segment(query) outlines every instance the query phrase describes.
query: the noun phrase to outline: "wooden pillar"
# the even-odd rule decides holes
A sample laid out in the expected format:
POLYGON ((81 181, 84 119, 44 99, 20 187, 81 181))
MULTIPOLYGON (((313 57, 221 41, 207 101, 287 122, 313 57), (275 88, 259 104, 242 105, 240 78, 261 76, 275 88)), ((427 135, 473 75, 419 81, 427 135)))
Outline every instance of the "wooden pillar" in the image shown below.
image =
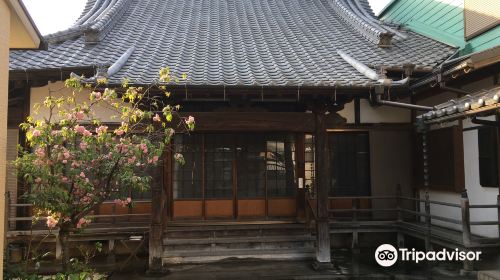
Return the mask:
POLYGON ((316 260, 313 267, 318 270, 332 268, 330 248, 330 240, 328 207, 329 201, 328 197, 329 193, 330 177, 329 163, 330 165, 328 145, 328 137, 326 129, 326 106, 316 105, 313 111, 315 118, 315 140, 316 172, 317 204, 316 235, 316 260))
POLYGON ((467 192, 465 189, 465 191, 461 193, 461 202, 462 224, 462 235, 464 247, 469 247, 471 242, 471 236, 470 215, 470 205, 467 192))
MULTIPOLYGON (((397 185, 396 194, 397 214, 397 221, 399 224, 403 222, 403 215, 402 208, 403 210, 402 201, 402 192, 401 185, 399 184, 397 185)), ((404 238, 404 234, 399 231, 397 233, 397 242, 398 248, 404 248, 405 239, 404 238)))
MULTIPOLYGON (((163 243, 164 221, 166 221, 165 210, 164 212, 166 197, 165 192, 162 187, 156 184, 151 187, 152 198, 151 201, 152 205, 151 210, 151 222, 149 236, 149 268, 147 274, 152 275, 162 275, 168 273, 168 269, 164 267, 162 262, 163 248, 163 243)), ((171 157, 165 156, 164 161, 165 166, 169 166, 165 161, 171 161, 171 157)))
POLYGON ((426 228, 425 241, 425 247, 426 251, 431 251, 432 249, 431 236, 431 231, 432 223, 431 218, 430 203, 430 199, 428 190, 426 190, 425 195, 425 201, 424 205, 425 213, 425 224, 426 228))
MULTIPOLYGON (((356 253, 360 253, 359 242, 359 234, 357 230, 355 228, 352 233, 352 252, 358 254, 356 253)), ((352 216, 352 222, 357 224, 358 220, 358 210, 360 207, 360 202, 359 198, 356 198, 352 200, 352 211, 353 209, 352 216)))
POLYGON ((495 115, 497 126, 497 131, 496 135, 497 145, 497 170, 498 168, 497 177, 498 175, 497 181, 499 192, 497 196, 497 218, 499 223, 498 226, 498 236, 500 239, 500 112, 497 112, 496 117, 495 115))

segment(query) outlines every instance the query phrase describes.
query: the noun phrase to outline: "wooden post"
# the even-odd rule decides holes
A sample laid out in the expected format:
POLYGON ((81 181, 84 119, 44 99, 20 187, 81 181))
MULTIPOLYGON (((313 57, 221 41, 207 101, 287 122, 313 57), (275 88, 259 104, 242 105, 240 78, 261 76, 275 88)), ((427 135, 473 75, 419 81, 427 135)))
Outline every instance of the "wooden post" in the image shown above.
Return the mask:
MULTIPOLYGON (((151 187, 152 197, 151 204, 152 202, 151 213, 151 222, 149 236, 149 268, 146 274, 153 275, 162 275, 168 273, 168 269, 162 264, 163 247, 163 243, 164 221, 167 219, 164 215, 164 210, 166 198, 163 188, 155 184, 151 187)), ((164 165, 166 161, 171 161, 170 157, 164 156, 164 165)))
MULTIPOLYGON (((498 236, 500 239, 500 192, 497 196, 497 218, 499 223, 498 226, 498 236)), ((500 185, 499 187, 499 193, 500 191, 500 185)), ((499 135, 500 137, 500 132, 499 135)), ((500 157, 499 160, 500 162, 500 157)))
MULTIPOLYGON (((402 193, 401 186, 402 185, 398 184, 396 190, 396 195, 397 215, 397 222, 399 223, 403 222, 402 202, 401 197, 402 197, 402 193)), ((399 248, 404 248, 404 236, 399 230, 397 233, 397 244, 399 248)))
POLYGON ((424 205, 425 211, 425 222, 426 228, 425 243, 425 247, 426 251, 430 251, 432 250, 431 237, 431 225, 432 227, 431 220, 430 201, 429 194, 428 190, 426 190, 425 195, 425 207, 424 205))
POLYGON ((465 191, 461 193, 461 201, 462 223, 462 233, 463 243, 466 248, 470 246, 471 238, 470 214, 470 212, 469 201, 467 191, 466 189, 465 191))
MULTIPOLYGON (((461 193, 461 202, 462 224, 462 233, 463 243, 464 247, 467 252, 471 244, 471 237, 470 214, 470 205, 468 197, 467 190, 466 190, 461 193)), ((467 260, 463 260, 463 269, 460 271, 461 275, 468 275, 474 270, 474 266, 473 261, 467 260)))
POLYGON ((112 239, 108 240, 108 245, 107 260, 108 264, 112 264, 115 265, 116 263, 115 245, 115 239, 112 239))
POLYGON ((305 187, 304 194, 304 205, 305 221, 306 229, 309 229, 311 224, 311 212, 310 214, 311 209, 310 209, 308 200, 310 195, 310 191, 308 187, 305 187))
MULTIPOLYGON (((354 198, 352 201, 352 211, 353 209, 352 216, 352 221, 353 223, 357 223, 358 221, 358 213, 359 205, 360 203, 359 198, 354 198)), ((359 253, 359 235, 357 230, 355 228, 352 233, 352 249, 353 253, 359 253)))
POLYGON ((495 117, 497 124, 497 131, 496 135, 497 145, 497 166, 498 170, 497 175, 498 176, 497 181, 499 192, 497 196, 497 218, 499 223, 498 228, 498 236, 500 239, 500 147, 500 113, 497 112, 496 116, 495 117))
POLYGON ((329 214, 328 212, 329 208, 329 192, 330 180, 328 140, 328 135, 326 129, 326 106, 318 105, 317 103, 313 111, 315 118, 315 139, 316 171, 317 202, 316 233, 316 260, 313 267, 318 270, 322 270, 332 268, 330 248, 329 214))

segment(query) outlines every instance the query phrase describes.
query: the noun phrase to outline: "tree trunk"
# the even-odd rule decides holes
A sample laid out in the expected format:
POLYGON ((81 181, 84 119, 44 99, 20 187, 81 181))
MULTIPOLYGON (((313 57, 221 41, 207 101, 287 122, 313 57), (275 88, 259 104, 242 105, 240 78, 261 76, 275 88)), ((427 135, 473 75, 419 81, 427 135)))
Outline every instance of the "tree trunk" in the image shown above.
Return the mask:
POLYGON ((70 260, 69 249, 69 239, 70 229, 68 226, 64 225, 59 229, 58 241, 61 247, 61 263, 63 271, 63 272, 67 272, 69 269, 70 260))

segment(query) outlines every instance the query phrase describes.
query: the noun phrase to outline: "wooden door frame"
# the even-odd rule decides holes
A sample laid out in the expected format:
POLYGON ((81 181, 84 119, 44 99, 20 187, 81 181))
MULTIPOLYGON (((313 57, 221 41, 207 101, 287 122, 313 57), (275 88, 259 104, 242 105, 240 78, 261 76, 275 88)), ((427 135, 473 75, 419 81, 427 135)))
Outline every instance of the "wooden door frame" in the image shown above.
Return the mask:
MULTIPOLYGON (((169 203, 168 212, 168 216, 169 220, 182 219, 186 218, 175 218, 174 205, 175 201, 201 201, 201 220, 212 219, 206 215, 206 184, 205 180, 206 172, 205 159, 206 141, 205 139, 207 134, 228 134, 233 136, 232 142, 233 144, 232 150, 233 154, 232 165, 232 207, 232 220, 240 220, 241 217, 238 216, 238 186, 237 169, 238 171, 236 144, 236 136, 243 133, 275 134, 276 133, 293 135, 293 140, 295 147, 295 180, 298 180, 300 173, 303 179, 304 172, 299 172, 299 159, 304 157, 297 154, 305 148, 296 146, 300 143, 305 144, 297 140, 306 133, 298 132, 291 132, 279 131, 275 132, 267 131, 203 131, 198 134, 201 135, 201 171, 202 175, 201 190, 201 197, 197 199, 173 199, 173 177, 174 177, 172 152, 167 154, 165 161, 170 161, 170 164, 165 164, 165 171, 168 167, 169 173, 165 172, 164 181, 166 188, 167 199, 169 203)), ((264 195, 263 199, 265 203, 265 215, 262 219, 269 219, 269 201, 274 198, 278 199, 282 197, 271 197, 268 193, 268 182, 264 179, 264 195)), ((294 187, 294 195, 290 197, 283 197, 283 199, 298 199, 299 191, 296 183, 294 187)), ((295 216, 298 215, 300 203, 295 202, 295 216)), ((267 166, 266 164, 264 176, 267 178, 267 166)), ((172 146, 176 144, 172 141, 172 146)), ((228 199, 218 199, 220 200, 226 200, 228 199)), ((210 199, 213 200, 219 200, 217 199, 210 199)))

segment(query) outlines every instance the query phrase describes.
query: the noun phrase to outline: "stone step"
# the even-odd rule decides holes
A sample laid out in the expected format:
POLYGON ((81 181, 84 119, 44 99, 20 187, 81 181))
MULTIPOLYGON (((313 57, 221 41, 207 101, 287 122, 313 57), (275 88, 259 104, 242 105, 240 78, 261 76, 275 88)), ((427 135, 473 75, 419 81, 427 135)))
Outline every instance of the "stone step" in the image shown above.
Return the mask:
POLYGON ((228 258, 254 258, 261 259, 284 260, 302 260, 314 258, 315 252, 315 248, 294 248, 296 249, 267 250, 263 249, 259 250, 253 249, 228 249, 220 251, 193 251, 189 250, 185 251, 173 251, 175 252, 164 251, 163 258, 163 262, 168 264, 183 263, 203 263, 222 260, 228 258))
POLYGON ((286 242, 295 241, 313 241, 316 239, 310 235, 291 235, 289 236, 258 236, 246 237, 248 236, 240 237, 220 237, 212 238, 214 237, 204 238, 164 238, 163 243, 165 245, 181 245, 204 244, 210 244, 233 243, 255 243, 253 242, 268 243, 286 242))
POLYGON ((245 225, 223 226, 215 226, 183 227, 185 226, 167 227, 163 235, 168 238, 198 238, 219 237, 242 236, 258 236, 303 235, 309 234, 310 231, 301 224, 290 224, 288 225, 282 225, 278 226, 274 225, 245 225))

